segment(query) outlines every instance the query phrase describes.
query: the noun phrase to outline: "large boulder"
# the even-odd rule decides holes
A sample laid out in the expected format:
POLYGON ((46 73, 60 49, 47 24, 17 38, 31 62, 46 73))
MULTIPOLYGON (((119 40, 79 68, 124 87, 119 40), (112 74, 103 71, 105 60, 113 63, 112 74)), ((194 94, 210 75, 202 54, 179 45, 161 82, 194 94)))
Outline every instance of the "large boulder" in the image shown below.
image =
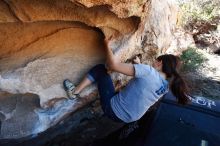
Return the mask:
MULTIPOLYGON (((115 0, 106 0, 102 1, 94 0, 33 0, 29 1, 25 0, 4 0, 0 2, 0 69, 0 99, 2 105, 9 105, 0 107, 0 114, 1 126, 0 138, 18 138, 23 137, 41 132, 54 125, 73 112, 84 105, 94 100, 97 96, 96 91, 94 86, 89 87, 82 92, 83 99, 71 101, 66 99, 66 95, 62 87, 62 81, 66 78, 70 78, 76 85, 80 80, 91 67, 98 63, 104 63, 104 55, 103 38, 113 36, 110 46, 116 55, 123 61, 131 59, 138 55, 140 56, 141 62, 148 62, 156 56, 166 52, 175 36, 173 36, 178 18, 178 9, 174 1, 170 0, 166 0, 162 1, 158 0, 123 0, 119 1, 115 0)), ((113 78, 115 81, 119 79, 127 80, 125 78, 121 78, 116 74, 113 78)))

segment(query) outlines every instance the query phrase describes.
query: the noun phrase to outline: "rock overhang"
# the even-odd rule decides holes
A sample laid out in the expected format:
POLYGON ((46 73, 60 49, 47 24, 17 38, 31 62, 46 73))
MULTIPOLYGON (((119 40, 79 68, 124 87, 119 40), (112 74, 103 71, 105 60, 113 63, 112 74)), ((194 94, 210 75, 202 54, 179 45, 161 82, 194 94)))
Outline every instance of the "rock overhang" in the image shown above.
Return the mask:
MULTIPOLYGON (((92 60, 87 64, 85 59, 92 58, 99 62, 103 62, 103 50, 98 48, 103 48, 100 32, 96 30, 101 30, 106 37, 113 36, 119 41, 124 39, 124 36, 131 36, 137 29, 141 19, 137 17, 121 18, 117 17, 117 15, 110 11, 108 6, 106 4, 94 6, 88 8, 85 6, 79 5, 79 2, 66 0, 62 1, 57 0, 55 1, 48 0, 32 1, 20 1, 10 0, 8 1, 4 1, 2 7, 8 7, 8 10, 0 15, 0 18, 4 18, 10 14, 7 13, 11 12, 11 17, 15 17, 13 21, 9 21, 1 19, 0 29, 5 35, 0 38, 2 43, 0 52, 1 72, 1 79, 20 76, 22 85, 16 85, 23 89, 5 90, 12 92, 19 91, 19 93, 23 93, 33 91, 33 89, 22 90, 27 86, 33 87, 45 84, 39 88, 46 89, 48 86, 54 84, 54 81, 49 85, 45 78, 40 82, 35 82, 34 78, 43 78, 46 73, 54 78, 56 77, 52 75, 57 73, 56 69, 62 71, 69 73, 72 70, 78 72, 77 69, 85 73, 81 68, 88 68, 88 64, 95 63, 92 60), (64 67, 68 68, 67 65, 62 65, 62 62, 70 62, 70 57, 75 58, 72 62, 79 62, 86 66, 78 65, 73 63, 74 68, 69 67, 70 71, 65 71, 59 68, 64 67), (45 68, 50 68, 54 65, 56 66, 52 60, 56 55, 56 65, 60 60, 61 65, 52 71, 48 70, 44 72, 45 68), (26 81, 29 75, 31 80, 27 81, 29 85, 22 84, 26 81), (68 59, 64 59, 61 54, 65 54, 68 59), (96 59, 101 56, 102 59, 96 59), (48 62, 52 62, 51 66, 48 62), (94 51, 90 51, 94 48, 94 51), (51 61, 45 61, 48 59, 51 61)), ((73 74, 66 77, 71 77, 75 80, 77 80, 73 74)))
MULTIPOLYGON (((38 133, 45 130, 58 122, 70 113, 75 111, 84 105, 94 100, 97 96, 94 86, 86 89, 82 94, 85 98, 80 101, 67 101, 66 94, 62 87, 62 81, 66 78, 71 79, 74 83, 78 83, 91 66, 98 63, 104 63, 103 34, 106 37, 113 36, 113 40, 110 42, 110 46, 118 57, 123 61, 136 55, 146 53, 141 57, 145 59, 152 58, 163 51, 171 41, 172 33, 176 17, 175 13, 170 13, 173 5, 172 3, 166 1, 162 2, 157 0, 153 2, 146 0, 141 1, 129 0, 118 1, 116 0, 106 0, 102 1, 96 0, 61 0, 34 0, 30 1, 22 0, 5 0, 0 2, 0 30, 1 34, 0 39, 0 91, 9 93, 11 97, 24 96, 28 93, 39 98, 40 106, 36 106, 30 113, 39 120, 33 121, 38 124, 32 125, 33 129, 28 126, 22 128, 22 124, 32 124, 24 120, 15 130, 14 134, 10 134, 4 131, 10 124, 16 126, 15 122, 2 119, 4 126, 2 133, 1 138, 17 138, 38 133), (163 6, 163 11, 155 8, 160 5, 163 6), (158 21, 162 21, 161 25, 157 25, 158 21), (19 128, 25 132, 19 131, 19 128)), ((118 75, 112 78, 117 81, 118 75)), ((16 119, 16 115, 10 118, 16 119)), ((7 113, 2 112, 4 117, 7 113)))

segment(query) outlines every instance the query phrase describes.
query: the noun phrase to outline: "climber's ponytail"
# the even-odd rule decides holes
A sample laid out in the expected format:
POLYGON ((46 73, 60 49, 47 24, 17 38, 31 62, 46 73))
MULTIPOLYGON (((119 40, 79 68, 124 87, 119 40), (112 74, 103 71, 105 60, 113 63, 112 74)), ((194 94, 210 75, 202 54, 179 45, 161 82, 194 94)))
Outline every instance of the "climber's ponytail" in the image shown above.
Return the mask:
POLYGON ((178 101, 178 103, 182 104, 186 104, 188 101, 189 100, 187 96, 188 92, 188 90, 187 86, 185 82, 179 74, 175 71, 174 70, 173 78, 171 83, 171 87, 170 87, 173 94, 177 97, 178 101))
POLYGON ((179 74, 176 69, 178 68, 180 60, 179 58, 175 56, 170 54, 166 54, 166 55, 159 56, 157 59, 158 61, 162 61, 162 72, 164 72, 166 74, 167 78, 171 78, 172 80, 170 86, 172 92, 177 99, 179 104, 186 104, 189 100, 187 96, 188 94, 188 89, 186 84, 182 77, 179 74))

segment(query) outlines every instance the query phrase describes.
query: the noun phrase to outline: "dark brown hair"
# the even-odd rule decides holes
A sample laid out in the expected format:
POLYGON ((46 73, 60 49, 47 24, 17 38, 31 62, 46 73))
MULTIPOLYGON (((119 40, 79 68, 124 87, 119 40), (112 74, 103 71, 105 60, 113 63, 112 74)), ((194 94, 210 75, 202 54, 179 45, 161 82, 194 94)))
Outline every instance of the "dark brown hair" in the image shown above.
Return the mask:
POLYGON ((188 88, 185 81, 183 79, 179 74, 177 70, 180 64, 180 58, 171 54, 164 54, 166 55, 162 55, 157 58, 158 61, 162 61, 162 72, 164 72, 166 74, 167 78, 172 78, 172 80, 170 86, 172 92, 177 99, 179 104, 184 104, 188 103, 189 100, 187 96, 188 94, 188 88))

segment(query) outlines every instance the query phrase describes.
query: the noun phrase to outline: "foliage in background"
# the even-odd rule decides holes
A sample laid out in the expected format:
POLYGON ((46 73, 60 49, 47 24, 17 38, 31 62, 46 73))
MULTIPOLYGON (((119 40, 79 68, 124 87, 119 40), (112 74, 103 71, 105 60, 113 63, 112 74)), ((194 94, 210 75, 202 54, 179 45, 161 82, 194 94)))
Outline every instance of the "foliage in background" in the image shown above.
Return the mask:
POLYGON ((190 23, 194 21, 210 21, 216 17, 220 16, 220 0, 178 0, 180 7, 182 11, 182 15, 181 24, 182 26, 186 26, 190 23))
POLYGON ((197 49, 195 48, 189 47, 191 48, 186 49, 188 50, 183 51, 181 56, 180 57, 183 64, 182 69, 184 71, 195 71, 207 60, 202 54, 195 50, 197 49))

